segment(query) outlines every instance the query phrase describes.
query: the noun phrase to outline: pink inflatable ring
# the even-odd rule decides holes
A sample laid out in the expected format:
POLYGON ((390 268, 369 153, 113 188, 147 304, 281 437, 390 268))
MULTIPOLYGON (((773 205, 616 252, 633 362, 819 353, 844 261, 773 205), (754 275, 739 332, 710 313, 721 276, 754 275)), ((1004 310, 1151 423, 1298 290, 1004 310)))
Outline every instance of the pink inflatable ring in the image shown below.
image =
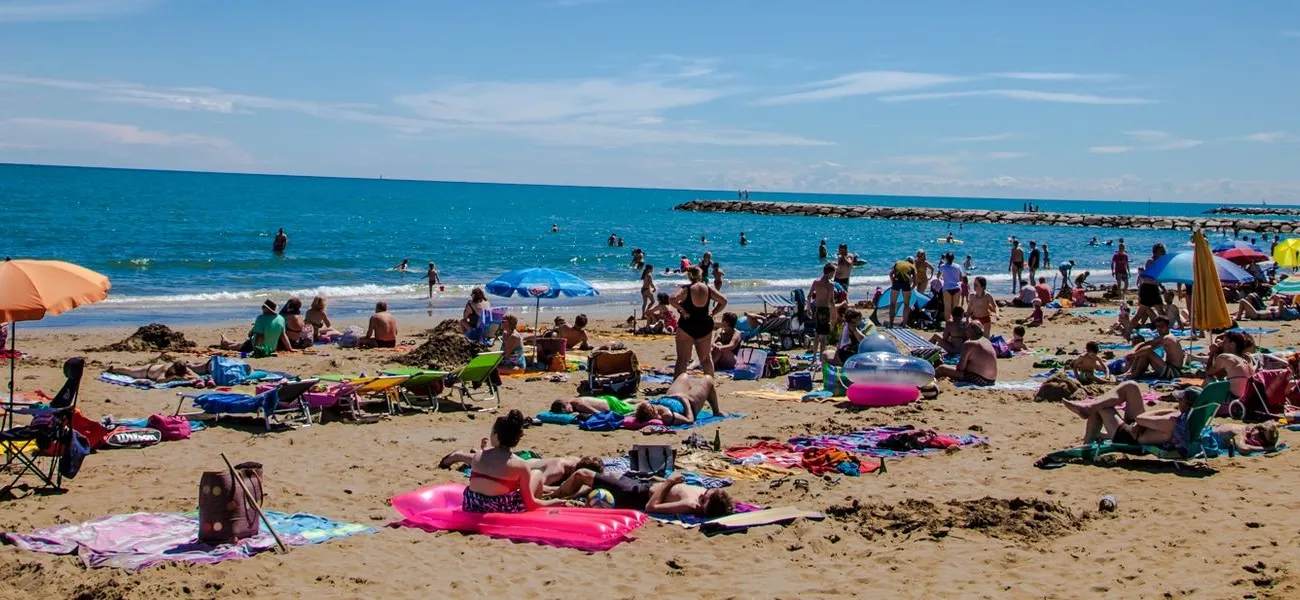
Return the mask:
POLYGON ((852 405, 875 407, 896 406, 909 403, 918 399, 919 393, 917 388, 909 385, 874 383, 854 383, 847 389, 847 398, 852 405))

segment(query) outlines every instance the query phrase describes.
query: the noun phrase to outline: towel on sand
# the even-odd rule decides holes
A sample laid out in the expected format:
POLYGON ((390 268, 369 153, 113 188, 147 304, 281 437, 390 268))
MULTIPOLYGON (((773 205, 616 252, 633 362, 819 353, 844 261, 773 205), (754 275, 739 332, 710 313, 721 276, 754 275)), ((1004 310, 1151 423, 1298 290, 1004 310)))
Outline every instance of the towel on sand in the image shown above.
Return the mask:
MULTIPOLYGON (((198 523, 196 513, 133 513, 103 516, 84 523, 61 525, 34 531, 30 534, 0 533, 0 540, 29 551, 62 555, 77 555, 86 568, 108 567, 137 570, 165 562, 212 563, 244 558, 275 547, 275 540, 264 528, 259 535, 231 544, 213 546, 197 541, 198 523)), ((363 525, 341 522, 310 514, 287 514, 266 510, 266 515, 286 545, 296 546, 318 543, 362 533, 374 533, 373 529, 363 525)))
POLYGON ((140 389, 168 389, 178 387, 185 387, 194 385, 189 381, 177 381, 162 383, 152 382, 145 379, 138 379, 124 375, 106 372, 100 375, 98 379, 103 382, 110 384, 137 388, 140 389))

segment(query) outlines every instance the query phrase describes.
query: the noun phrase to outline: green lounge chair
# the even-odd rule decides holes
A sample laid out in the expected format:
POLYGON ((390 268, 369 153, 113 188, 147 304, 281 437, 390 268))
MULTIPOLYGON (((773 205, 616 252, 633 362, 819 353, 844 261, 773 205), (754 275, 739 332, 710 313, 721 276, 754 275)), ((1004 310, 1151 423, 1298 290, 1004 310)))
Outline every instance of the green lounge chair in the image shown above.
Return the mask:
POLYGON ((1114 443, 1108 440, 1052 453, 1040 459, 1038 464, 1043 467, 1058 466, 1072 459, 1079 459, 1090 462, 1105 454, 1118 453, 1140 456, 1147 456, 1174 461, 1178 464, 1192 460, 1214 458, 1219 454, 1218 449, 1202 447, 1202 432, 1207 428, 1223 402, 1227 400, 1230 384, 1226 381, 1217 381, 1205 386, 1188 413, 1188 433, 1187 447, 1182 449, 1169 449, 1162 446, 1114 443))
POLYGON ((480 353, 461 369, 448 375, 448 383, 456 385, 459 393, 459 399, 463 409, 469 410, 466 400, 477 400, 470 389, 471 385, 481 385, 486 387, 489 395, 495 399, 495 408, 486 410, 495 410, 500 408, 501 400, 498 386, 493 379, 499 379, 497 372, 498 367, 505 353, 501 351, 490 352, 480 353))
POLYGON ((409 377, 400 386, 400 402, 413 410, 438 412, 440 403, 439 397, 444 388, 444 383, 449 373, 445 371, 428 370, 410 367, 385 370, 384 375, 403 375, 409 377))

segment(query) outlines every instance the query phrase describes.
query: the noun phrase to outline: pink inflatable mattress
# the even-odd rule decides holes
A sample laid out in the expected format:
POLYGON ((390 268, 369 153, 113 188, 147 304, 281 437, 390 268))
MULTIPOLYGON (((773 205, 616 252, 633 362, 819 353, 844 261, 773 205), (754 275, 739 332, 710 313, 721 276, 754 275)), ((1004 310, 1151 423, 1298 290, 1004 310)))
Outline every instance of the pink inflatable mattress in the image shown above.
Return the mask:
POLYGON ((393 497, 390 504, 406 520, 405 524, 430 529, 478 533, 495 537, 591 551, 607 550, 626 540, 630 534, 645 522, 646 516, 638 511, 618 509, 574 508, 548 508, 520 513, 467 513, 461 510, 464 484, 449 483, 421 488, 393 497))

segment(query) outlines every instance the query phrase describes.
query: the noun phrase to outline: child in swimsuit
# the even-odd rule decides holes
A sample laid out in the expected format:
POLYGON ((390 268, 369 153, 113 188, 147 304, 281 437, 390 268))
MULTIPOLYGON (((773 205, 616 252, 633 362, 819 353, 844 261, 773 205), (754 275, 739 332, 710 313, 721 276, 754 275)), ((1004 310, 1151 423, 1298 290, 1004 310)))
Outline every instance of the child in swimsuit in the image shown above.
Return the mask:
POLYGON ((565 500, 542 500, 535 496, 542 481, 535 481, 533 473, 524 461, 513 454, 513 449, 521 439, 525 418, 519 410, 511 410, 507 415, 497 418, 493 426, 490 441, 490 447, 475 455, 471 461, 470 481, 463 494, 462 510, 471 513, 517 513, 542 507, 559 506, 567 504, 565 500))

